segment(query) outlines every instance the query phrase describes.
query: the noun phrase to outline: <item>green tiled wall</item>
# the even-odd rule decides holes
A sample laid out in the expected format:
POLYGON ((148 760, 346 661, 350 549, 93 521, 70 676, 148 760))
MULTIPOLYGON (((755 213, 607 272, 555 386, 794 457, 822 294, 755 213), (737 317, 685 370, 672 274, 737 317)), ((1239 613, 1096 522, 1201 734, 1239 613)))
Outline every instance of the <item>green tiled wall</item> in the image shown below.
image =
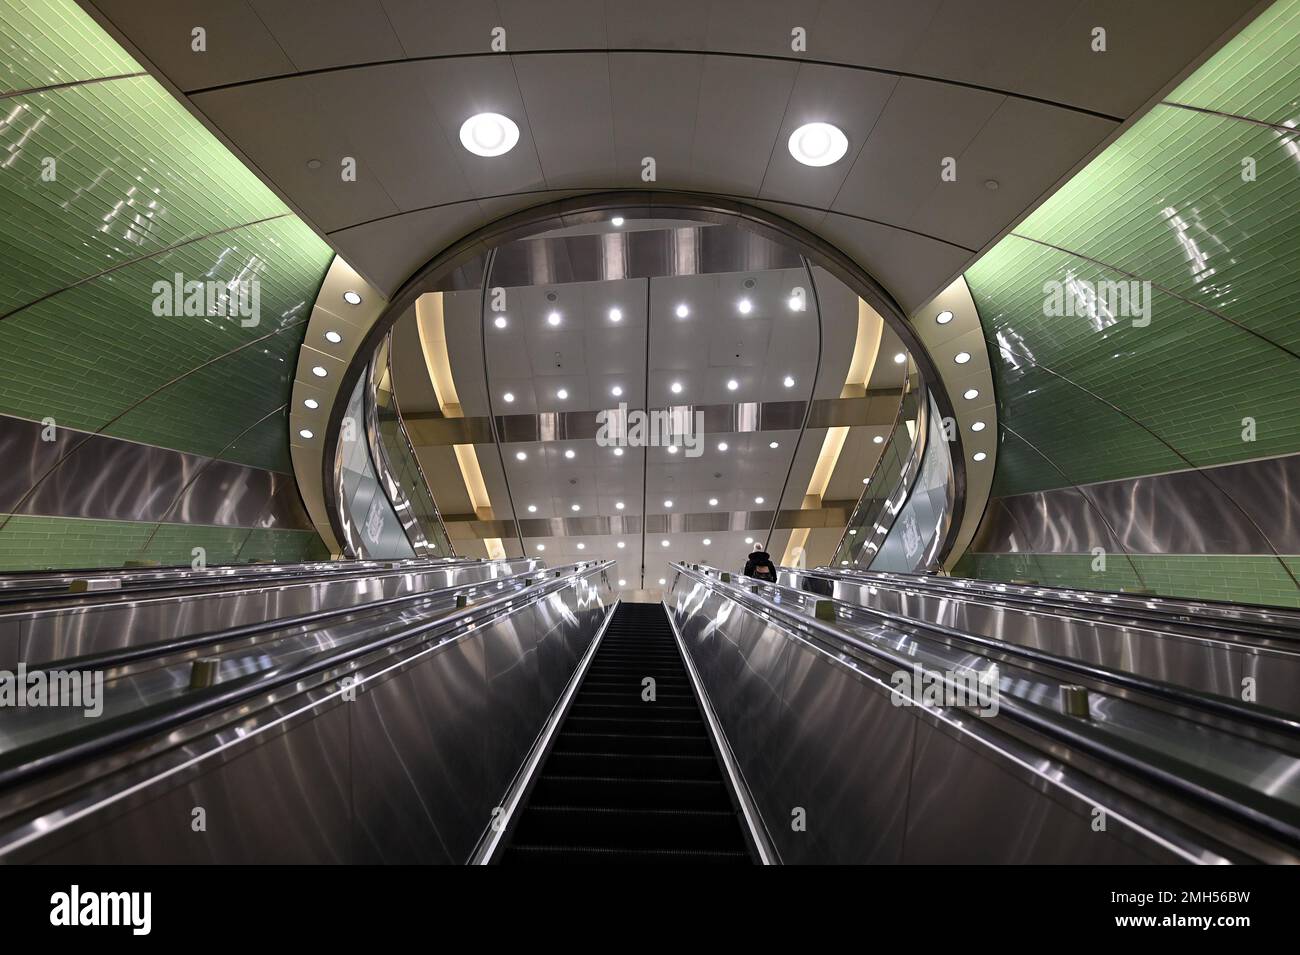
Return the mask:
MULTIPOLYGON (((1275 558, 1262 556, 1206 555, 1154 555, 1110 556, 1104 574, 1092 570, 1092 555, 1050 554, 967 554, 953 568, 956 576, 993 580, 1032 579, 1044 585, 1104 590, 1145 587, 1159 595, 1300 608, 1300 593, 1275 558)), ((1286 557, 1293 572, 1300 573, 1300 557, 1286 557)))
MULTIPOLYGON (((1300 135, 1280 127, 1295 123, 1300 76, 1300 0, 1278 0, 973 265, 965 275, 981 317, 994 370, 1001 429, 994 494, 1002 496, 1300 452, 1300 267, 1300 135), (1152 283, 1150 323, 1134 326, 1131 315, 1094 319, 1044 315, 1050 283, 1072 278, 1087 282, 1139 280, 1152 283), (1254 419, 1253 441, 1243 438, 1243 419, 1254 419), (1254 174, 1243 177, 1246 159, 1254 174)), ((1136 556, 1111 560, 1106 575, 1093 574, 1089 555, 971 554, 958 565, 965 573, 995 579, 1017 577, 1102 589, 1145 586, 1162 593, 1288 605, 1300 604, 1300 592, 1275 556, 1136 556)))
POLYGON ((36 569, 121 567, 129 560, 155 560, 164 565, 190 565, 193 547, 205 547, 208 565, 226 564, 256 559, 295 561, 328 559, 329 553, 315 531, 254 529, 176 524, 154 524, 21 515, 8 516, 0 543, 0 572, 36 569))
MULTIPOLYGON (((0 146, 0 412, 35 420, 53 417, 60 425, 291 473, 285 413, 302 332, 333 252, 153 78, 134 61, 72 0, 0 0, 0 92, 6 93, 0 146), (260 322, 248 328, 229 316, 170 317, 154 315, 154 282, 171 282, 178 272, 184 281, 257 280, 260 294, 260 322), (68 86, 103 77, 126 77, 68 86)), ((109 566, 139 558, 189 561, 186 535, 211 541, 210 560, 295 555, 322 547, 312 532, 270 532, 162 525, 149 540, 153 526, 23 517, 0 526, 0 567, 94 564, 109 566)))

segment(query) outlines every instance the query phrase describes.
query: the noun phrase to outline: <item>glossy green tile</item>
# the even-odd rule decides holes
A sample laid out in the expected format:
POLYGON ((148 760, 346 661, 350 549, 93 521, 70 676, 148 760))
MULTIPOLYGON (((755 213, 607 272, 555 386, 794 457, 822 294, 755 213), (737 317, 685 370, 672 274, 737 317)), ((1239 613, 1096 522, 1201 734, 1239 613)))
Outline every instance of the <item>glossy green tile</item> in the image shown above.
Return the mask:
POLYGON ((0 0, 0 93, 136 72, 142 69, 118 44, 110 39, 73 0, 0 0))

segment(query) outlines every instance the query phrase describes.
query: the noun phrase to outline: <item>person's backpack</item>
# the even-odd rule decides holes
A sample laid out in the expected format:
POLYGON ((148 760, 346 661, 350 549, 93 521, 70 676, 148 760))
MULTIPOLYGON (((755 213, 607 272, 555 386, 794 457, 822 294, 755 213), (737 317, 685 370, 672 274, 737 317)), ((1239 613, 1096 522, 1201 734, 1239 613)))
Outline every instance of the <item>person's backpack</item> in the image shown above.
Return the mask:
POLYGON ((771 560, 769 554, 765 551, 758 550, 749 555, 744 571, 745 576, 774 583, 777 579, 777 574, 775 566, 771 560))

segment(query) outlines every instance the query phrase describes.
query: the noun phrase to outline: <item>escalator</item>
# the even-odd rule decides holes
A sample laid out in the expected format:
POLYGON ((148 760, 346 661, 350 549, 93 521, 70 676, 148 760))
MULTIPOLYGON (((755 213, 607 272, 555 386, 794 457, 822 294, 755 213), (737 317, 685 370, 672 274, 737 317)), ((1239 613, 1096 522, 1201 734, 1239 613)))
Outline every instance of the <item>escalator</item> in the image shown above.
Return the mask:
POLYGON ((536 862, 693 863, 748 864, 751 860, 741 825, 662 605, 621 603, 588 669, 524 808, 502 861, 507 864, 536 862), (653 679, 653 700, 648 699, 647 679, 653 679))

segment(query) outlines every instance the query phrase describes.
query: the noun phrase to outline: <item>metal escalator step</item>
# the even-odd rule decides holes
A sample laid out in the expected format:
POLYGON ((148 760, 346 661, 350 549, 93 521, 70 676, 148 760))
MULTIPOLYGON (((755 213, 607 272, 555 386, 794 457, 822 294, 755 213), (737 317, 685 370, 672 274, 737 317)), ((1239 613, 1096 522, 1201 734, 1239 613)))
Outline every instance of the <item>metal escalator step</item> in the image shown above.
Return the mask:
POLYGON ((731 811, 682 809, 637 809, 618 807, 539 806, 529 808, 522 817, 515 835, 514 845, 550 845, 577 842, 584 846, 624 849, 665 849, 715 851, 744 850, 744 844, 731 811))
POLYGON ((640 808, 681 808, 726 810, 732 807, 722 779, 651 778, 631 779, 620 777, 544 775, 539 779, 530 796, 530 806, 583 805, 640 808))

